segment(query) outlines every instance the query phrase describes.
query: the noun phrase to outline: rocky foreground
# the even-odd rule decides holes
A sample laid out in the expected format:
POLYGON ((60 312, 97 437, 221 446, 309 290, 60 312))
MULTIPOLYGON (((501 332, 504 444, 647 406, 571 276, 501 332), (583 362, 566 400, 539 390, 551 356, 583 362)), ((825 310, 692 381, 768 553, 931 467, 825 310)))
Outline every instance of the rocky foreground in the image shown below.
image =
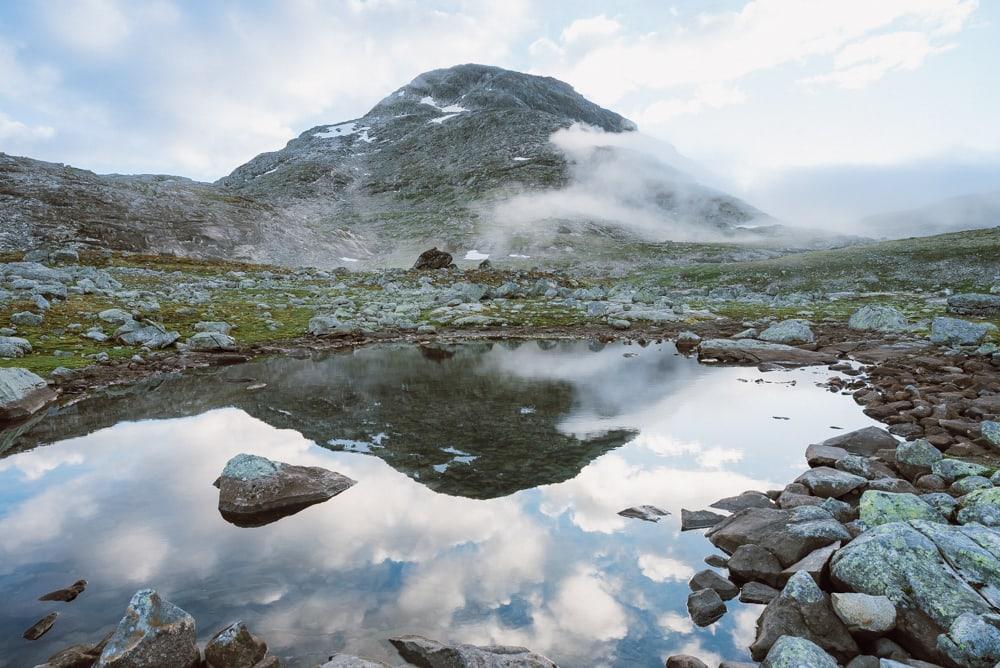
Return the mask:
MULTIPOLYGON (((65 396, 132 379, 206 364, 226 364, 303 347, 353 346, 391 338, 419 343, 448 337, 585 336, 646 340, 672 337, 680 351, 695 354, 705 363, 750 364, 763 369, 822 364, 831 367, 830 390, 852 394, 867 415, 887 425, 843 435, 804 450, 811 469, 781 490, 749 491, 683 515, 684 529, 708 528, 707 538, 723 552, 705 560, 715 568, 695 575, 688 607, 694 622, 708 626, 724 615, 729 598, 765 604, 750 653, 764 666, 995 666, 1000 660, 1000 351, 996 342, 1000 289, 958 293, 758 293, 744 288, 678 289, 634 281, 595 280, 555 273, 482 267, 459 270, 439 258, 424 270, 360 273, 186 264, 168 259, 79 254, 68 250, 13 258, 0 265, 0 392, 1 450, 13 444, 24 425, 44 418, 45 406, 65 396)), ((194 620, 149 589, 135 595, 117 631, 106 641, 68 649, 52 657, 48 666, 193 666, 276 666, 281 662, 239 624, 223 629, 203 650, 195 644, 194 620)), ((552 662, 523 648, 447 645, 420 637, 390 639, 407 661, 424 666, 550 666, 552 662)), ((337 656, 329 666, 380 666, 361 658, 337 656)), ((671 657, 667 666, 704 666, 693 657, 671 657)), ((319 496, 330 495, 351 481, 331 479, 319 496)), ((222 480, 219 488, 228 499, 242 498, 222 480)), ((36 624, 38 637, 52 627, 56 617, 36 624)))

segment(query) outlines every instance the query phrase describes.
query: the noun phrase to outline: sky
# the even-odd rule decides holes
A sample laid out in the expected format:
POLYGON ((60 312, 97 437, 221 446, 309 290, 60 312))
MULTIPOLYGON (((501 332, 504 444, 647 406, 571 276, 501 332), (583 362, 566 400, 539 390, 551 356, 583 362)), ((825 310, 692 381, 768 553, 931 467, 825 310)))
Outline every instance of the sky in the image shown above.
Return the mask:
POLYGON ((422 71, 469 61, 562 78, 592 100, 637 121, 642 132, 667 142, 719 175, 721 183, 766 210, 793 216, 819 206, 842 217, 924 203, 952 195, 1000 188, 1000 3, 986 0, 642 0, 561 2, 520 0, 281 0, 215 1, 158 0, 6 0, 0 4, 0 151, 70 164, 103 173, 172 173, 202 180, 216 180, 260 152, 277 149, 309 127, 355 118, 422 71))

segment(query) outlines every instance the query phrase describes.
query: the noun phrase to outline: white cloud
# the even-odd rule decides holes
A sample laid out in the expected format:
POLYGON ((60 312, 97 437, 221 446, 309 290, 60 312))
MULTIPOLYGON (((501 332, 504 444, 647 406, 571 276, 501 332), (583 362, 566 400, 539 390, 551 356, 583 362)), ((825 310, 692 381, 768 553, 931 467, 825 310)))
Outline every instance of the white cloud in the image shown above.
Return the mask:
POLYGON ((729 84, 714 82, 699 85, 692 96, 686 97, 675 97, 659 100, 651 104, 637 114, 635 119, 640 126, 662 124, 677 116, 684 115, 697 115, 707 110, 718 109, 744 103, 747 98, 746 94, 740 87, 729 84))
POLYGON ((602 41, 619 33, 622 27, 619 22, 602 14, 591 18, 583 19, 578 19, 569 24, 561 33, 561 37, 564 43, 573 46, 583 43, 591 44, 602 41))
POLYGON ((57 0, 38 5, 44 20, 52 34, 63 45, 83 51, 105 52, 116 47, 126 39, 130 32, 130 25, 125 13, 116 0, 57 0))
POLYGON ((915 70, 921 66, 929 55, 946 51, 955 45, 933 46, 925 33, 907 31, 881 35, 848 45, 838 53, 834 60, 834 71, 802 80, 806 84, 831 83, 847 89, 859 89, 874 83, 893 70, 915 70))
POLYGON ((656 582, 683 581, 690 579, 695 573, 694 569, 684 562, 673 558, 647 553, 639 556, 638 564, 644 576, 656 582))

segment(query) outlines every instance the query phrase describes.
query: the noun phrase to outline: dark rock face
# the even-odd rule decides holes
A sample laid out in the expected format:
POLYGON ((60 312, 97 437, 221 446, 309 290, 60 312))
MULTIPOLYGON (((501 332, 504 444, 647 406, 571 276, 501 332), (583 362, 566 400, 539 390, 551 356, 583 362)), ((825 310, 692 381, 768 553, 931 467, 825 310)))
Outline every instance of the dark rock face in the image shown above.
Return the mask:
POLYGON ((710 505, 710 507, 728 511, 735 512, 749 508, 774 508, 775 504, 768 496, 760 492, 754 491, 746 491, 739 495, 718 500, 710 505))
POLYGON ((757 638, 750 648, 752 657, 756 660, 763 660, 779 638, 789 636, 804 638, 814 643, 844 663, 859 653, 857 645, 844 624, 832 609, 829 597, 808 575, 799 572, 790 579, 780 594, 768 604, 757 623, 757 638))
POLYGON ((747 544, 739 547, 734 551, 727 564, 729 570, 732 577, 740 582, 758 581, 774 586, 778 585, 782 566, 775 556, 768 550, 758 545, 747 544))
POLYGON ((435 247, 421 253, 413 266, 414 269, 421 270, 443 269, 447 268, 453 264, 453 258, 451 254, 440 250, 435 247))
POLYGON ((102 640, 95 644, 81 643, 66 648, 52 655, 41 668, 90 668, 95 665, 112 633, 108 633, 102 640))
POLYGON ((748 582, 741 588, 739 600, 744 603, 761 604, 767 604, 780 594, 779 590, 765 584, 758 582, 748 582))
POLYGON ((693 592, 688 596, 687 607, 690 617, 695 624, 700 627, 708 626, 722 617, 726 611, 726 606, 717 592, 712 589, 703 589, 693 592))
POLYGON ((252 668, 267 655, 267 644, 262 640, 252 635, 242 621, 237 621, 217 633, 207 644, 204 652, 207 668, 252 668))
POLYGON ((97 668, 136 668, 156 666, 163 668, 190 668, 200 663, 201 655, 196 643, 195 621, 188 613, 160 597, 155 590, 145 589, 137 592, 132 598, 124 616, 95 664, 97 668))
POLYGON ((242 526, 257 526, 271 522, 315 504, 325 501, 353 486, 356 482, 340 474, 318 467, 296 466, 273 461, 255 455, 241 454, 230 459, 216 484, 220 491, 219 509, 225 519, 242 526))
POLYGON ((687 655, 675 655, 668 658, 665 664, 666 668, 708 668, 707 664, 695 657, 687 655))
POLYGON ((414 665, 429 668, 555 668, 556 664, 547 658, 522 647, 506 646, 476 646, 464 644, 448 645, 418 635, 408 635, 388 639, 405 660, 414 665))
POLYGON ((739 592, 739 588, 734 584, 714 571, 706 569, 695 574, 689 582, 689 586, 692 591, 698 591, 704 589, 711 589, 718 593, 722 600, 729 600, 736 597, 739 592))

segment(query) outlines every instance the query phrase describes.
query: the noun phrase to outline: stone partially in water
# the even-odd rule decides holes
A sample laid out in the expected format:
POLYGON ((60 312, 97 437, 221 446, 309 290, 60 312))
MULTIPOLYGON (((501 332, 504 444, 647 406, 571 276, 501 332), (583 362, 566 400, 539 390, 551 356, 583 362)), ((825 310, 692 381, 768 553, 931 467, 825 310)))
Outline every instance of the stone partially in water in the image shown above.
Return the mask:
POLYGON ((159 668, 190 668, 200 662, 201 657, 196 642, 195 620, 188 613, 160 597, 154 589, 144 589, 137 592, 132 598, 124 616, 102 652, 95 668, 135 668, 155 666, 159 668))
POLYGON ((326 662, 322 664, 319 668, 389 668, 387 664, 383 662, 358 656, 343 654, 335 654, 326 662))
POLYGON ((274 461, 255 455, 241 453, 230 459, 216 483, 220 491, 219 500, 219 509, 225 519, 240 526, 260 526, 297 512, 311 505, 325 501, 351 487, 356 482, 338 473, 318 467, 297 466, 274 461))
POLYGON ((108 633, 105 637, 96 644, 82 643, 70 646, 50 656, 47 661, 37 668, 92 668, 99 658, 112 633, 108 633))
POLYGON ((38 601, 55 601, 70 602, 74 600, 85 590, 88 583, 82 579, 75 582, 67 588, 56 590, 39 597, 38 601))
POLYGON ((871 457, 876 455, 879 450, 890 449, 895 449, 898 443, 896 439, 885 430, 877 427, 871 426, 829 438, 821 443, 822 446, 841 448, 849 453, 871 457))
POLYGON ((689 582, 689 586, 692 591, 698 591, 704 589, 711 589, 717 592, 722 600, 729 600, 736 597, 739 593, 739 588, 734 584, 714 571, 707 569, 696 573, 689 582))
POLYGON ((700 627, 711 625, 723 616, 726 612, 726 607, 720 596, 715 590, 707 588, 692 592, 688 597, 687 608, 693 622, 700 627))
POLYGON ((546 657, 532 652, 526 648, 514 646, 477 646, 465 644, 449 645, 417 635, 407 635, 388 639, 405 660, 415 665, 430 668, 556 668, 556 664, 546 657))
POLYGON ((243 621, 237 621, 218 632, 208 643, 205 648, 205 661, 208 668, 251 668, 266 656, 268 648, 264 641, 252 635, 243 621))
POLYGON ((688 655, 675 655, 668 657, 664 668, 708 668, 708 665, 696 657, 688 655))
POLYGON ((724 520, 726 516, 706 510, 691 511, 686 509, 681 509, 681 531, 686 531, 695 529, 708 528, 724 520))
POLYGON ((58 612, 52 612, 36 622, 23 633, 23 638, 33 641, 39 639, 51 629, 55 622, 58 616, 58 612))
POLYGON ((627 508, 618 512, 618 514, 624 517, 638 519, 651 522, 658 522, 661 518, 670 514, 668 511, 663 510, 651 505, 643 505, 641 506, 627 508))
POLYGON ((748 364, 775 363, 796 366, 827 364, 834 363, 837 359, 836 355, 822 352, 806 350, 783 344, 750 339, 733 340, 729 339, 709 339, 701 342, 698 347, 699 359, 715 359, 725 362, 748 364))
POLYGON ((0 368, 0 423, 25 419, 33 414, 55 399, 56 395, 48 386, 45 380, 25 368, 0 368))
POLYGON ((738 512, 706 532, 706 536, 717 547, 732 555, 739 546, 751 544, 758 545, 772 553, 784 567, 792 565, 813 551, 839 541, 851 540, 851 535, 845 526, 821 509, 812 507, 800 507, 792 510, 752 508, 738 512))

